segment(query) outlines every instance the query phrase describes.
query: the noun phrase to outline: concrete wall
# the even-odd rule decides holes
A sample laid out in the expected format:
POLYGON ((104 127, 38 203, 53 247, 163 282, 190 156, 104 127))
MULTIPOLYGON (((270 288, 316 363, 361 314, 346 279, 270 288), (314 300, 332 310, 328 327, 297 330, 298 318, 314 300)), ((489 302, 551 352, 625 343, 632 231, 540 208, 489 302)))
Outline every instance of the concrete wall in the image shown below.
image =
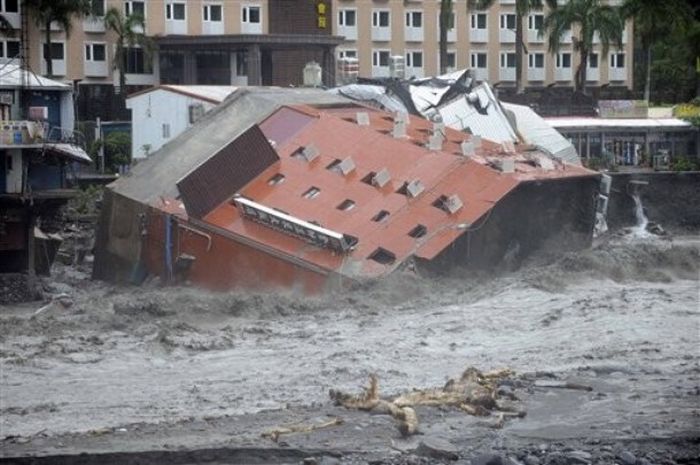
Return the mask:
POLYGON ((608 208, 608 226, 612 231, 625 227, 634 226, 636 222, 634 201, 627 188, 630 180, 645 181, 649 183, 640 189, 641 200, 647 216, 649 220, 657 223, 667 230, 681 232, 700 229, 700 172, 686 172, 682 173, 668 172, 656 173, 609 173, 613 179, 608 208))
POLYGON ((145 158, 144 145, 150 145, 150 153, 154 152, 167 142, 175 138, 190 126, 189 119, 189 105, 201 103, 204 107, 205 112, 213 108, 215 104, 166 90, 160 89, 133 97, 127 100, 127 108, 132 109, 132 158, 145 158), (163 124, 169 125, 169 136, 165 138, 163 124))
POLYGON ((538 251, 557 253, 588 247, 591 243, 595 219, 595 202, 599 186, 599 179, 596 175, 571 179, 526 182, 521 184, 474 224, 451 246, 444 251, 431 263, 420 263, 433 271, 445 271, 456 265, 475 269, 516 268, 524 258, 538 251))

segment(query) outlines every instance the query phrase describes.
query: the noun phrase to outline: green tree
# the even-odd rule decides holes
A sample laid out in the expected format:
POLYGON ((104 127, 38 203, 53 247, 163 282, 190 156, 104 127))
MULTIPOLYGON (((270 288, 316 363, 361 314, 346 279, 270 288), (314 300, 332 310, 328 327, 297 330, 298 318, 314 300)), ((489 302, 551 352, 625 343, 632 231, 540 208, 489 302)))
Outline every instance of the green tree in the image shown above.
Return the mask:
POLYGON ((10 34, 14 33, 14 28, 4 15, 0 14, 0 32, 7 35, 10 34))
POLYGON ((645 101, 650 101, 652 58, 652 45, 672 33, 687 30, 693 20, 693 11, 689 3, 685 0, 625 0, 621 8, 623 17, 633 19, 634 23, 635 36, 638 40, 645 57, 645 76, 644 97, 645 101))
MULTIPOLYGON (((527 16, 532 11, 542 9, 543 5, 543 0, 516 0, 515 4, 516 24, 515 34, 516 72, 516 93, 522 93, 524 88, 522 76, 523 74, 523 55, 527 52, 523 37, 524 33, 523 26, 523 18, 527 16)), ((442 64, 443 48, 446 61, 446 30, 443 37, 442 24, 443 26, 443 6, 452 10, 452 0, 442 0, 441 7, 441 30, 440 41, 441 62, 442 64), (449 3, 449 5, 444 4, 449 3)), ((495 2, 495 0, 467 0, 467 8, 483 10, 490 8, 495 2)))
POLYGON ((550 11, 545 18, 541 33, 546 34, 548 39, 549 52, 556 53, 560 48, 562 35, 577 25, 578 35, 572 38, 574 51, 578 52, 580 60, 575 75, 575 90, 585 92, 586 76, 586 71, 590 54, 593 48, 594 33, 598 33, 601 45, 603 58, 607 55, 611 45, 622 48, 622 37, 624 29, 624 20, 617 7, 602 4, 601 0, 570 0, 561 6, 549 1, 550 11))
POLYGON ((43 55, 46 62, 47 77, 53 77, 53 70, 51 56, 52 43, 51 36, 51 23, 55 22, 62 28, 67 36, 70 34, 72 27, 72 19, 89 15, 91 12, 91 0, 24 0, 23 7, 27 9, 33 17, 37 26, 45 28, 45 45, 43 55))
POLYGON ((144 48, 146 54, 149 54, 151 46, 151 40, 144 34, 145 28, 144 18, 138 14, 124 15, 119 9, 112 7, 106 13, 104 19, 105 28, 116 35, 116 44, 113 65, 118 72, 119 76, 119 86, 120 94, 125 98, 126 79, 127 47, 132 47, 139 45, 144 48))

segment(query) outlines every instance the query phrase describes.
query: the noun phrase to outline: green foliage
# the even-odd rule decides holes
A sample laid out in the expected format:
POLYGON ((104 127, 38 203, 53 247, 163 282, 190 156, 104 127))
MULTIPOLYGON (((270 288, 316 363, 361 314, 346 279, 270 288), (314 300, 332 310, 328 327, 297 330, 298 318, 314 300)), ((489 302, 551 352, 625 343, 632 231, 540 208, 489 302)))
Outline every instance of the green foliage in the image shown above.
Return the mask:
POLYGON ((113 63, 115 69, 119 72, 120 92, 122 96, 126 95, 124 91, 126 84, 126 48, 138 45, 142 47, 148 56, 150 55, 152 47, 152 41, 142 32, 146 29, 144 18, 138 14, 124 15, 119 8, 112 7, 107 10, 104 19, 104 23, 106 30, 115 34, 117 38, 113 63))
POLYGON ((113 172, 118 172, 119 166, 129 164, 130 160, 131 144, 131 135, 125 132, 114 132, 107 135, 104 140, 104 151, 107 169, 113 172))
POLYGON ((674 171, 695 171, 699 169, 698 161, 690 158, 684 157, 675 157, 671 163, 671 169, 674 171))
POLYGON ((89 185, 79 191, 77 195, 70 201, 70 205, 78 214, 87 215, 95 214, 97 211, 97 201, 102 198, 104 187, 100 185, 89 185))

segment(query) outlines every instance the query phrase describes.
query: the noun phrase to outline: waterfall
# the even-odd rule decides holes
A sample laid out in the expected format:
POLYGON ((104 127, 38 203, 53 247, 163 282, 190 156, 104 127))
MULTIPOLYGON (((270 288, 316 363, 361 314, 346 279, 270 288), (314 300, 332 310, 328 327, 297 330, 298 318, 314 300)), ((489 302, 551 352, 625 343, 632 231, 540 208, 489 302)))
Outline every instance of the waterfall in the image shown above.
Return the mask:
POLYGON ((648 218, 645 215, 642 203, 641 198, 637 192, 631 195, 634 201, 635 205, 636 226, 633 229, 634 232, 639 235, 646 235, 647 233, 648 218))

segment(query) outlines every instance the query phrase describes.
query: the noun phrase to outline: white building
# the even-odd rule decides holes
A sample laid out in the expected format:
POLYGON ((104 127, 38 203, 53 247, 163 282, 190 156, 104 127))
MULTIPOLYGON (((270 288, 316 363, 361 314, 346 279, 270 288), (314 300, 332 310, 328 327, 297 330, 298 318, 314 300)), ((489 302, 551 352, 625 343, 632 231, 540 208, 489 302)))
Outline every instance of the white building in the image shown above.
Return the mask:
POLYGON ((126 107, 132 110, 132 159, 141 159, 154 152, 166 143, 177 136, 195 123, 201 117, 220 103, 228 96, 236 91, 237 87, 227 86, 197 86, 161 85, 131 95, 127 100, 126 107))

